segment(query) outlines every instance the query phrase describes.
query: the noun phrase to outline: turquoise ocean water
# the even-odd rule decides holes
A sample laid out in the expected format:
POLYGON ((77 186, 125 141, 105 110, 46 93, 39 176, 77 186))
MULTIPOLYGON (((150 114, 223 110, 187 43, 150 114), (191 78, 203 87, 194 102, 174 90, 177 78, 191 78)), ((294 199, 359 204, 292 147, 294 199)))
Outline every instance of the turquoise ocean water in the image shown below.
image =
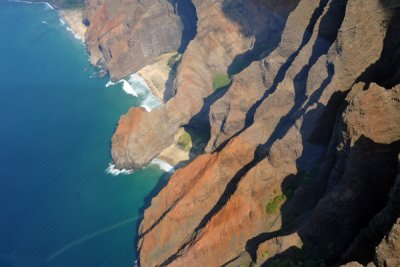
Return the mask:
POLYGON ((133 174, 114 176, 105 172, 110 162, 110 141, 120 115, 126 113, 131 106, 137 106, 152 100, 147 96, 134 97, 125 93, 126 82, 106 87, 109 78, 89 78, 96 70, 89 65, 85 48, 61 22, 56 11, 43 4, 32 4, 11 2, 0 0, 0 174, 0 266, 110 266, 114 267, 134 266, 136 259, 135 247, 137 224, 150 197, 165 180, 165 173, 155 164, 133 174))

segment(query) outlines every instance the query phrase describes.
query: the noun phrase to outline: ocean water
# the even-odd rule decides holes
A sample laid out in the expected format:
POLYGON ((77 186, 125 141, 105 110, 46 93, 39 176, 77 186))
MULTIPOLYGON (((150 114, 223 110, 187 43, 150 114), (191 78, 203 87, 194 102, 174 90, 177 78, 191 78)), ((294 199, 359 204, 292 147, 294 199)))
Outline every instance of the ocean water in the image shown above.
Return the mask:
POLYGON ((134 75, 127 80, 112 85, 107 78, 91 77, 96 70, 89 64, 84 45, 61 23, 57 13, 45 4, 34 4, 11 2, 0 0, 0 220, 0 266, 113 266, 134 266, 137 259, 135 248, 137 227, 145 207, 151 197, 167 179, 165 172, 155 163, 139 171, 123 175, 111 175, 110 141, 120 115, 126 113, 130 107, 144 105, 147 109, 159 107, 159 103, 146 92, 144 83, 134 75))

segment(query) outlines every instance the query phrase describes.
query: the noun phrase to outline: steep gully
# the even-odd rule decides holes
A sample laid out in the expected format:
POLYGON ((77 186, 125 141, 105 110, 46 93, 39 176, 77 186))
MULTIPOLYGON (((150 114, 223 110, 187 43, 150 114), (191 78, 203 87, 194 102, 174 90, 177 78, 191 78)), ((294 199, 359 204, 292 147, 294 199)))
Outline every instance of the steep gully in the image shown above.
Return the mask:
MULTIPOLYGON (((396 192, 397 159, 400 149, 399 87, 399 26, 398 11, 391 1, 368 0, 238 1, 233 0, 207 1, 193 1, 197 14, 197 33, 184 52, 174 84, 175 94, 162 109, 148 113, 139 108, 133 108, 120 121, 112 142, 113 157, 118 167, 141 167, 169 145, 180 126, 209 131, 210 138, 203 154, 176 172, 147 208, 140 229, 139 249, 141 266, 218 266, 293 264, 309 266, 337 265, 353 261, 384 266, 389 244, 396 239, 397 195, 389 192, 396 192), (216 73, 232 74, 232 83, 221 91, 213 93, 212 82, 216 73), (379 245, 388 232, 390 236, 379 245)), ((176 15, 179 11, 158 1, 148 5, 141 2, 124 0, 119 4, 88 1, 87 8, 99 5, 91 11, 88 35, 103 47, 100 52, 111 50, 110 54, 126 40, 125 32, 114 25, 133 16, 123 11, 129 7, 149 15, 168 12, 176 15), (111 17, 109 9, 116 13, 111 17)), ((140 66, 103 56, 104 63, 113 75, 113 67, 133 72, 140 66)), ((147 19, 134 19, 128 27, 136 30, 130 36, 137 40, 147 19)), ((182 39, 183 26, 172 15, 172 24, 182 39)), ((176 42, 174 47, 157 50, 143 62, 160 53, 180 48, 176 42)), ((155 46, 168 41, 169 36, 157 36, 155 46)), ((127 51, 133 55, 144 53, 131 45, 127 51)), ((152 32, 153 28, 147 24, 146 31, 152 32)), ((93 54, 99 53, 94 45, 93 54)), ((391 263, 399 260, 392 256, 391 263)))

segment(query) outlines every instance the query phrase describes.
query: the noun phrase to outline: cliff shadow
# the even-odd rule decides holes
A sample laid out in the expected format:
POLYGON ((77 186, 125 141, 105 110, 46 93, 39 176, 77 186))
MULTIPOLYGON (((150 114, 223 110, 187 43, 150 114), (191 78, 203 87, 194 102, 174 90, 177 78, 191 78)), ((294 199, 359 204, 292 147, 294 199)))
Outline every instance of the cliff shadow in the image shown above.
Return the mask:
MULTIPOLYGON (((323 0, 316 9, 315 9, 305 30, 302 37, 302 41, 298 48, 290 55, 284 64, 280 67, 275 76, 271 86, 265 90, 263 96, 252 105, 246 114, 244 127, 236 133, 230 138, 221 144, 216 150, 218 151, 222 150, 231 139, 239 135, 254 123, 254 117, 256 112, 262 103, 270 96, 275 93, 280 83, 284 81, 287 72, 304 47, 308 44, 311 38, 318 19, 322 16, 324 9, 328 2, 328 0, 323 0)), ((308 65, 304 66, 301 72, 297 76, 297 90, 301 90, 301 92, 296 92, 295 90, 296 96, 295 105, 289 113, 288 116, 292 115, 294 110, 298 109, 302 102, 306 101, 305 92, 305 82, 307 78, 309 70, 319 57, 320 56, 329 49, 329 44, 333 43, 332 37, 327 41, 320 31, 318 42, 314 46, 311 58, 308 65), (303 88, 299 88, 299 83, 302 82, 303 88), (319 48, 319 44, 323 44, 323 49, 319 48), (302 78, 305 81, 301 81, 302 78)), ((322 87, 319 91, 323 90, 322 87)))
MULTIPOLYGON (((338 0, 336 4, 330 5, 328 10, 324 17, 321 18, 317 38, 313 46, 311 54, 308 62, 293 79, 295 97, 293 106, 287 114, 280 119, 274 130, 266 142, 260 146, 264 154, 259 155, 260 158, 264 158, 275 142, 284 138, 288 131, 293 127, 297 120, 303 117, 303 125, 306 125, 300 131, 303 141, 303 151, 302 155, 296 162, 296 166, 300 170, 298 174, 290 176, 284 179, 281 188, 285 198, 289 198, 295 189, 301 185, 301 181, 306 175, 309 176, 311 172, 315 172, 314 167, 323 157, 326 149, 322 146, 313 144, 308 140, 312 134, 310 127, 316 124, 322 126, 321 122, 330 122, 325 119, 334 117, 344 97, 345 93, 334 93, 328 104, 328 109, 319 103, 320 98, 325 89, 331 82, 335 72, 333 64, 327 63, 326 67, 327 69, 327 76, 320 86, 308 97, 306 93, 308 77, 311 69, 316 63, 320 57, 326 54, 336 38, 338 30, 344 17, 346 2, 338 0), (314 110, 307 112, 312 105, 317 105, 314 110), (320 116, 323 109, 327 112, 320 116)), ((306 202, 302 201, 297 201, 298 205, 293 209, 283 207, 281 210, 283 225, 282 230, 271 233, 263 233, 249 240, 246 246, 247 251, 254 260, 256 259, 256 250, 261 243, 274 237, 290 234, 294 232, 296 228, 294 228, 297 214, 303 214, 315 205, 315 200, 319 197, 318 193, 313 195, 313 198, 306 202), (294 214, 291 210, 295 210, 294 214)), ((321 5, 314 13, 313 26, 321 15, 326 2, 321 5)), ((305 36, 302 46, 292 56, 296 57, 312 36, 305 36)), ((331 132, 326 132, 324 137, 325 145, 330 137, 331 132)), ((328 129, 333 129, 333 122, 324 126, 328 129)), ((253 123, 254 115, 252 115, 247 123, 253 123)), ((283 80, 284 76, 279 78, 283 80)))
MULTIPOLYGON (((172 63, 168 62, 171 68, 169 73, 167 81, 165 83, 165 89, 163 95, 163 102, 166 103, 172 98, 176 95, 175 83, 176 75, 177 77, 178 68, 181 62, 182 58, 180 56, 179 60, 176 61, 171 64, 172 63)), ((169 59, 172 60, 173 58, 169 59)))
MULTIPOLYGON (((178 48, 177 53, 181 56, 185 51, 190 42, 196 37, 197 31, 197 23, 198 19, 195 5, 193 3, 191 0, 170 0, 174 7, 174 12, 179 15, 182 23, 183 28, 180 47, 178 48)), ((168 62, 171 68, 171 69, 168 75, 168 78, 165 84, 165 90, 163 95, 163 99, 164 103, 165 103, 175 96, 176 92, 175 91, 174 84, 177 73, 178 67, 181 61, 181 58, 178 59, 180 60, 168 62)))
POLYGON ((254 36, 255 40, 252 48, 242 54, 236 56, 228 68, 227 72, 229 76, 239 73, 246 68, 253 62, 258 61, 266 57, 277 48, 281 40, 282 33, 283 33, 288 15, 296 8, 298 1, 289 1, 290 3, 286 5, 286 12, 279 12, 275 10, 273 4, 263 4, 259 3, 257 9, 260 14, 253 14, 254 10, 251 9, 250 5, 254 4, 254 2, 247 1, 227 0, 222 1, 222 11, 227 18, 239 25, 242 34, 246 37, 254 36), (257 16, 268 18, 268 21, 257 26, 257 16))
POLYGON ((192 139, 192 147, 189 153, 189 160, 181 164, 185 165, 199 155, 203 153, 206 146, 211 136, 211 131, 210 118, 209 120, 211 106, 225 95, 229 88, 231 84, 226 86, 218 89, 213 93, 204 99, 204 102, 202 108, 196 115, 192 117, 188 124, 184 125, 185 131, 189 133, 192 139))
MULTIPOLYGON (((317 103, 324 90, 330 83, 334 74, 334 69, 332 64, 327 64, 327 70, 328 74, 326 78, 309 98, 306 94, 306 82, 311 67, 315 64, 319 57, 325 54, 336 38, 337 31, 344 16, 343 5, 341 10, 343 15, 339 17, 337 22, 338 26, 334 28, 332 35, 322 31, 327 29, 322 27, 318 35, 321 37, 314 45, 308 64, 304 66, 295 79, 295 98, 294 105, 286 115, 282 117, 275 129, 266 142, 257 146, 254 153, 253 159, 236 173, 228 183, 224 191, 215 205, 203 218, 195 229, 194 236, 204 227, 211 218, 221 210, 235 191, 242 178, 255 166, 268 156, 271 146, 278 140, 283 138, 299 118, 304 116, 309 107, 317 103)), ((262 236, 258 236, 249 241, 246 246, 248 253, 254 257, 254 251, 252 248, 257 247, 263 239, 277 237, 283 232, 280 231, 272 233, 266 233, 262 236)), ((277 78, 283 80, 286 72, 303 47, 307 44, 311 37, 310 30, 305 33, 301 46, 291 55, 291 61, 284 65, 281 69, 282 76, 277 78)), ((318 19, 322 14, 327 1, 315 10, 314 15, 309 27, 313 29, 318 19)), ((280 82, 279 79, 271 90, 266 90, 265 98, 274 91, 280 82)), ((173 255, 162 264, 166 265, 172 262, 178 255, 173 255)), ((194 240, 191 239, 181 247, 178 252, 182 250, 194 240)), ((327 22, 324 18, 320 21, 323 26, 327 22)), ((261 104, 264 99, 257 104, 257 108, 261 104)))
MULTIPOLYGON (((138 213, 142 215, 137 221, 136 228, 135 228, 137 233, 139 233, 141 223, 142 223, 144 213, 146 209, 150 207, 152 199, 167 185, 170 177, 171 177, 172 173, 168 172, 166 172, 160 177, 157 183, 147 196, 145 197, 143 201, 143 205, 139 208, 138 213)), ((146 232, 139 236, 139 235, 136 236, 133 241, 135 245, 137 245, 139 240, 146 232)))
MULTIPOLYGON (((388 23, 388 28, 386 36, 384 40, 384 44, 381 56, 379 60, 368 68, 358 80, 367 84, 373 82, 374 82, 381 86, 386 88, 390 88, 400 83, 400 1, 398 1, 398 5, 396 9, 391 9, 391 17, 388 23)), ((382 4, 387 8, 393 8, 394 4, 388 0, 381 0, 382 4)))
MULTIPOLYGON (((379 144, 364 136, 360 137, 350 149, 349 154, 358 159, 352 162, 351 169, 355 169, 356 173, 346 173, 342 162, 343 171, 338 170, 335 166, 339 160, 335 154, 338 136, 333 130, 333 124, 329 123, 321 133, 317 129, 322 129, 327 122, 343 111, 344 107, 340 104, 344 99, 346 92, 334 94, 317 121, 317 126, 309 135, 305 135, 306 129, 302 129, 303 145, 304 149, 301 157, 297 160, 298 174, 284 178, 281 188, 288 200, 281 208, 282 220, 282 229, 277 232, 261 234, 248 241, 247 250, 256 261, 256 250, 260 244, 273 238, 297 232, 303 244, 302 248, 292 247, 266 261, 263 266, 287 265, 294 266, 320 266, 335 265, 341 261, 341 256, 371 220, 387 203, 387 197, 396 175, 396 159, 399 151, 398 142, 390 144, 379 144), (312 143, 324 146, 328 145, 331 139, 333 152, 329 153, 318 160, 309 162, 314 149, 312 143), (351 191, 353 195, 345 204, 338 196, 349 196, 351 191), (297 214, 314 214, 309 218, 300 218, 297 214), (332 184, 332 173, 336 179, 332 184)), ((375 247, 384 235, 386 231, 381 231, 374 240, 370 239, 371 244, 360 243, 364 248, 358 250, 358 254, 349 254, 346 262, 354 260, 366 264, 373 260, 375 247)), ((393 81, 393 70, 390 75, 383 73, 384 77, 381 81, 393 81)), ((276 141, 284 136, 284 132, 277 135, 276 141)), ((303 125, 307 125, 307 114, 303 125)), ((270 144, 274 143, 273 139, 270 144)))
MULTIPOLYGON (((328 186, 329 172, 325 172, 321 166, 323 160, 315 163, 314 168, 310 171, 301 170, 297 175, 285 178, 282 184, 282 190, 287 196, 287 201, 281 206, 280 211, 282 215, 282 229, 272 235, 264 234, 265 240, 261 241, 260 236, 258 245, 274 237, 282 237, 296 232, 300 236, 302 247, 290 247, 284 251, 266 260, 262 266, 272 266, 282 264, 292 264, 289 266, 336 266, 351 261, 358 261, 364 265, 372 261, 375 253, 375 247, 389 231, 390 227, 383 228, 371 239, 367 240, 371 244, 360 243, 365 248, 356 255, 349 255, 345 262, 341 262, 342 256, 360 233, 367 227, 370 222, 388 203, 388 197, 395 182, 398 168, 398 154, 400 150, 400 141, 389 144, 378 143, 362 135, 349 150, 347 160, 355 164, 343 173, 339 182, 333 186, 328 186)), ((335 171, 334 166, 329 171, 335 171)))
POLYGON ((178 53, 182 54, 186 49, 190 41, 194 39, 197 33, 197 20, 198 22, 197 14, 195 6, 191 0, 170 0, 173 5, 175 10, 174 10, 176 14, 178 14, 181 20, 183 28, 180 47, 178 49, 178 53))

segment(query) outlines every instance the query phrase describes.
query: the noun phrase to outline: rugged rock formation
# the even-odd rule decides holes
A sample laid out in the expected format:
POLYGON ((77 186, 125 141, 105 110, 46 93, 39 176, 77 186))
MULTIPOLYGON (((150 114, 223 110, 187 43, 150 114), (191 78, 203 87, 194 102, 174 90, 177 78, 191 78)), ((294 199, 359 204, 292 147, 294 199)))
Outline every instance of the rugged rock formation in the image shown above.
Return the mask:
POLYGON ((91 62, 95 65, 99 65, 108 70, 110 75, 113 80, 118 80, 136 72, 147 64, 154 62, 155 58, 164 53, 175 51, 182 48, 187 45, 188 40, 195 30, 196 19, 189 10, 191 3, 188 1, 169 1, 161 0, 141 1, 127 0, 109 1, 87 0, 84 16, 84 22, 89 25, 86 37, 86 43, 91 56, 91 62))
POLYGON ((399 257, 400 249, 400 220, 398 220, 388 235, 382 242, 379 246, 377 250, 377 259, 376 259, 378 266, 384 266, 391 267, 400 266, 400 261, 399 257))
MULTIPOLYGON (((139 246, 142 266, 156 266, 160 265, 185 266, 195 263, 199 266, 239 265, 251 262, 267 265, 289 259, 297 263, 307 258, 307 264, 321 265, 338 261, 362 229, 382 208, 393 181, 396 169, 396 156, 399 151, 399 115, 398 88, 386 90, 376 85, 353 84, 359 80, 373 77, 373 69, 377 70, 385 50, 385 38, 393 25, 392 13, 386 5, 379 0, 357 1, 332 0, 328 1, 299 1, 279 31, 271 31, 278 36, 276 46, 261 48, 262 52, 253 56, 253 62, 238 63, 233 60, 227 71, 236 74, 227 92, 211 105, 210 119, 212 136, 207 149, 212 153, 201 156, 175 174, 146 211, 140 231, 141 235, 139 246), (328 255, 317 248, 331 247, 328 255), (365 202, 371 209, 359 212, 365 202), (334 128, 336 114, 341 114, 334 128), (374 179, 380 173, 383 179, 374 179)), ((348 259, 362 260, 354 253, 348 259)), ((169 103, 179 98, 179 77, 178 73, 178 94, 169 103)), ((187 68, 182 61, 180 73, 187 68)), ((268 29, 263 33, 272 36, 268 29)))
MULTIPOLYGON (((397 250, 399 207, 397 157, 400 152, 400 51, 400 25, 398 3, 385 0, 193 0, 198 19, 196 35, 184 52, 178 66, 173 90, 162 109, 147 112, 141 108, 133 108, 121 118, 112 141, 112 156, 117 168, 141 168, 172 144, 181 127, 209 133, 208 142, 204 153, 176 172, 146 210, 139 230, 140 238, 138 246, 141 266, 238 266, 242 265, 269 266, 319 266, 347 264, 351 266, 366 264, 381 266, 398 264, 397 250), (213 83, 217 74, 228 74, 232 83, 214 93, 213 83)), ((87 39, 94 63, 105 64, 113 78, 120 78, 151 62, 158 55, 178 49, 176 38, 169 43, 171 36, 183 36, 188 17, 173 8, 181 1, 96 1, 88 0, 85 17, 90 24, 87 39), (151 18, 153 23, 169 25, 169 32, 150 25, 151 18)))
POLYGON ((149 113, 143 110, 133 109, 124 117, 120 121, 112 142, 112 157, 118 168, 138 168, 145 165, 172 143, 174 137, 180 126, 187 125, 193 117, 201 118, 208 115, 207 110, 211 104, 219 96, 210 96, 213 91, 212 85, 215 75, 228 72, 228 67, 236 56, 245 53, 255 47, 258 38, 262 40, 268 39, 275 30, 283 25, 285 21, 280 14, 289 12, 295 7, 295 2, 273 1, 278 12, 273 12, 264 4, 254 0, 250 1, 232 1, 218 0, 211 4, 207 1, 194 1, 198 18, 198 28, 196 38, 190 42, 181 60, 176 80, 176 95, 160 110, 155 110, 149 113), (130 132, 122 131, 129 124, 135 124, 130 132), (131 119, 138 117, 134 114, 140 114, 141 122, 131 119), (234 19, 246 17, 245 22, 234 19), (143 151, 143 146, 147 148, 143 151))

